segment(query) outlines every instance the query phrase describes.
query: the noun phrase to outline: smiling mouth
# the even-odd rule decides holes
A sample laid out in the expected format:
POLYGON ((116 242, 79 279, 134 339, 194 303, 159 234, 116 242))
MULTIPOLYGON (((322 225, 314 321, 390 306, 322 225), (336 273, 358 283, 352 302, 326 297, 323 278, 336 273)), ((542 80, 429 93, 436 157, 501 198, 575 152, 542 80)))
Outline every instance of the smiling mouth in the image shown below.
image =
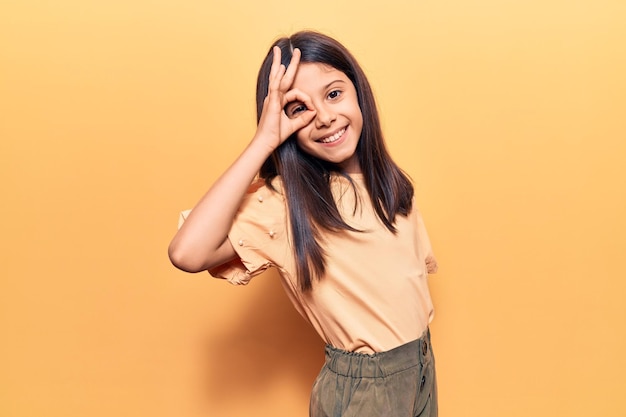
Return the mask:
POLYGON ((318 142, 326 144, 332 143, 340 139, 346 131, 346 127, 343 128, 332 135, 322 138, 316 141, 318 142))

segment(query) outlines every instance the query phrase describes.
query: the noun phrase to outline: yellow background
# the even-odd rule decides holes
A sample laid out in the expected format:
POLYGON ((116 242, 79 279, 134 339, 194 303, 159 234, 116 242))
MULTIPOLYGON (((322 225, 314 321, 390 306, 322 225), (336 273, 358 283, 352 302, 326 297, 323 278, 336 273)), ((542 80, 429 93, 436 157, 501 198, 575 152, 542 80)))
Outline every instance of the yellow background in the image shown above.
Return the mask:
POLYGON ((190 208, 254 133, 254 88, 257 69, 273 38, 304 28, 315 28, 338 38, 359 58, 375 89, 389 146, 396 160, 415 179, 418 196, 440 264, 440 273, 430 281, 437 314, 433 327, 439 377, 441 415, 446 417, 585 416, 626 416, 626 215, 626 4, 623 0, 329 1, 302 2, 268 1, 8 0, 0 5, 0 166, 2 199, 0 218, 0 415, 10 417, 43 416, 304 416, 307 412, 309 389, 322 361, 322 343, 288 305, 274 274, 264 275, 246 288, 234 288, 205 274, 187 275, 170 266, 165 252, 181 209, 190 208))

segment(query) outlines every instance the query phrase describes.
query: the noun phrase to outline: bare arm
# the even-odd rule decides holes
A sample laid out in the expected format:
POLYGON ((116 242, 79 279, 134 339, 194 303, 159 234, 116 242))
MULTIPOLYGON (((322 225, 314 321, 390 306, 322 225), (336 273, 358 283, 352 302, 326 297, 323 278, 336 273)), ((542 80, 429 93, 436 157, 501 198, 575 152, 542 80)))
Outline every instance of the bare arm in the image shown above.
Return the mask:
POLYGON ((194 208, 187 219, 171 241, 168 252, 171 261, 177 268, 189 272, 198 272, 223 264, 237 256, 227 237, 235 216, 247 189, 265 161, 280 144, 296 131, 310 123, 315 114, 315 110, 308 110, 292 120, 286 116, 283 109, 287 103, 297 100, 306 104, 309 109, 313 109, 310 98, 296 90, 290 90, 296 73, 300 57, 300 51, 295 49, 288 70, 280 63, 281 55, 279 47, 273 49, 273 61, 269 78, 269 91, 264 103, 263 110, 255 136, 242 153, 211 187, 194 208))

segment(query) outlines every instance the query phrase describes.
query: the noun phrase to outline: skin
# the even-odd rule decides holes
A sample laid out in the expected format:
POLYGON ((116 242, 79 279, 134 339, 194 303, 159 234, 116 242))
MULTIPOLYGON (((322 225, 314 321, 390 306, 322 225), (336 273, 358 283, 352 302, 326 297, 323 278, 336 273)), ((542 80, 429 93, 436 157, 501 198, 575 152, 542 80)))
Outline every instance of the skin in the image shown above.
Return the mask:
MULTIPOLYGON (((256 132, 250 143, 233 163, 218 179, 197 204, 172 240, 168 249, 170 260, 177 268, 189 272, 199 272, 224 264, 237 256, 227 236, 242 199, 264 162, 280 144, 297 131, 296 139, 301 149, 316 157, 338 164, 348 173, 360 173, 361 169, 355 154, 362 128, 363 121, 354 86, 344 73, 326 65, 315 63, 300 64, 300 51, 295 49, 288 68, 281 64, 281 49, 274 46, 272 64, 269 77, 269 89, 256 132), (321 142, 334 134, 336 139, 330 143, 321 142)), ((437 262, 430 256, 426 261, 429 274, 437 271, 437 262)))
POLYGON ((193 209, 185 222, 171 241, 168 252, 171 261, 177 268, 189 272, 199 272, 222 264, 235 258, 236 254, 227 236, 240 203, 248 188, 264 162, 278 146, 295 132, 308 125, 316 116, 315 106, 307 95, 292 87, 300 59, 300 51, 295 49, 288 69, 280 64, 281 54, 279 47, 274 47, 272 64, 269 77, 269 91, 264 103, 256 133, 249 144, 235 161, 218 179, 193 209), (283 109, 287 104, 294 102, 302 102, 307 109, 288 117, 283 109))
MULTIPOLYGON (((299 147, 307 153, 320 159, 335 163, 343 168, 347 173, 360 173, 361 169, 355 151, 360 138, 363 122, 362 116, 355 87, 348 77, 342 72, 330 66, 318 63, 305 63, 299 65, 292 88, 306 95, 316 112, 316 116, 309 124, 297 131, 296 138, 299 147)), ((292 102, 286 106, 285 110, 288 117, 296 117, 308 109, 304 102, 292 102)))

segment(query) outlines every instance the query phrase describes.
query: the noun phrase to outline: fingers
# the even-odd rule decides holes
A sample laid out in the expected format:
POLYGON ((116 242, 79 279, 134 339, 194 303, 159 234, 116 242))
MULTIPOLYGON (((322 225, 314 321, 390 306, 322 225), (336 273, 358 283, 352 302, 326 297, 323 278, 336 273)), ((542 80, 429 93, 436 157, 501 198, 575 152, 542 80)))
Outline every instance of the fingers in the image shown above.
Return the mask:
POLYGON ((312 122, 316 114, 315 110, 311 109, 300 113, 296 118, 290 119, 292 132, 290 134, 295 132, 303 128, 312 122))
POLYGON ((285 133, 287 137, 311 123, 317 113, 310 97, 299 89, 294 89, 289 91, 284 95, 283 99, 285 103, 283 107, 289 103, 295 103, 296 107, 303 109, 293 113, 291 109, 289 109, 290 112, 285 111, 283 115, 285 127, 286 128, 285 133))
POLYGON ((292 135, 299 130, 311 123, 314 118, 316 113, 315 110, 306 110, 301 112, 297 115, 293 117, 290 117, 283 113, 281 117, 281 143, 292 135))
POLYGON ((314 110, 314 106, 310 96, 300 90, 296 89, 293 89, 284 94, 283 101, 283 107, 289 103, 296 102, 303 103, 308 110, 314 110))
POLYGON ((278 46, 274 46, 272 52, 273 50, 273 57, 272 64, 270 69, 269 82, 269 92, 278 90, 280 86, 281 81, 285 72, 285 67, 281 63, 281 50, 278 46))
POLYGON ((435 274, 438 270, 438 265, 436 260, 433 255, 429 255, 426 259, 425 261, 427 269, 428 274, 435 274))
POLYGON ((301 57, 301 51, 295 47, 292 53, 291 59, 287 68, 281 63, 282 53, 281 48, 275 45, 272 49, 272 62, 268 79, 268 94, 264 101, 260 124, 264 131, 278 133, 280 143, 297 131, 310 123, 316 114, 311 98, 300 90, 292 89, 301 57), (285 106, 296 101, 300 108, 289 117, 285 112, 285 106))
POLYGON ((278 46, 274 46, 272 50, 272 64, 270 70, 269 79, 270 81, 274 79, 276 75, 281 59, 281 51, 279 47, 278 46))
POLYGON ((292 55, 288 68, 286 68, 281 62, 282 52, 279 46, 274 46, 272 50, 273 55, 272 64, 269 77, 269 85, 270 91, 280 91, 284 93, 288 91, 292 85, 295 77, 300 60, 301 55, 301 51, 297 48, 294 49, 292 55))
POLYGON ((286 70, 284 76, 283 76, 280 84, 281 90, 286 91, 292 86, 297 70, 300 60, 301 55, 301 51, 296 47, 293 51, 289 66, 286 70))

